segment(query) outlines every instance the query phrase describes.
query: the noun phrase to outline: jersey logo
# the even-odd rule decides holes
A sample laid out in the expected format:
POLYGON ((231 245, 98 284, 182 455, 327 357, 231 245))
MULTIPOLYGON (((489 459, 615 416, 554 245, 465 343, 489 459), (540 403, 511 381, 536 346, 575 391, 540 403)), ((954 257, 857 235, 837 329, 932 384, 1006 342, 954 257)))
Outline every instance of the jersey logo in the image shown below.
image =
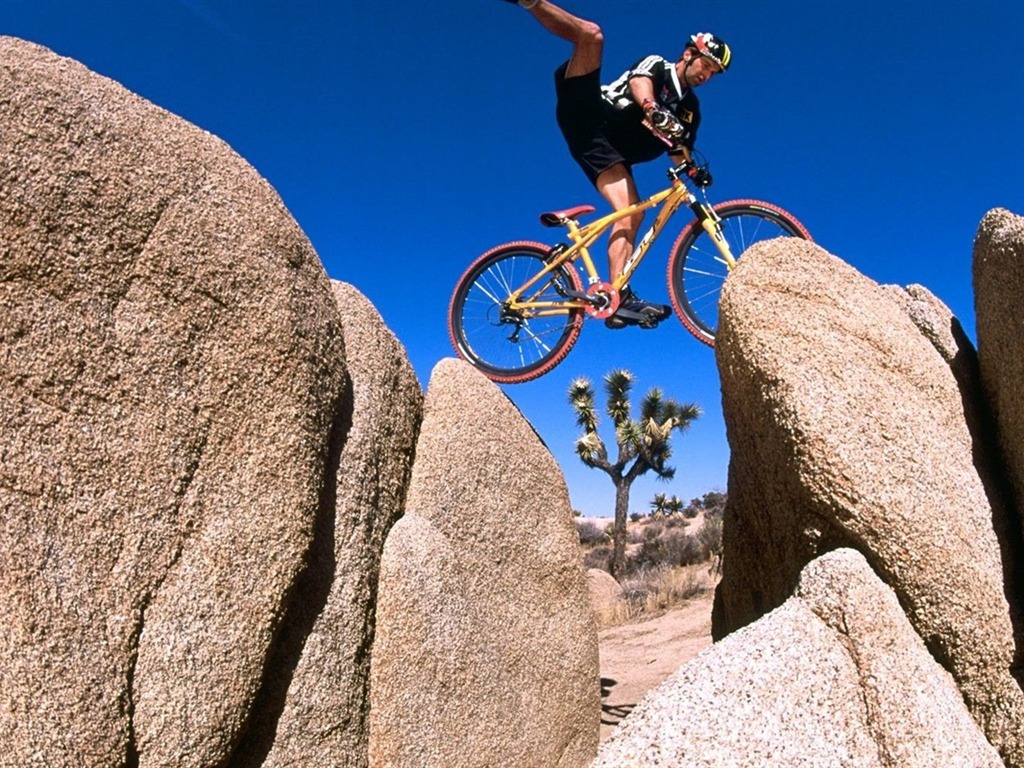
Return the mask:
POLYGON ((677 117, 683 122, 689 124, 693 122, 694 117, 694 113, 690 110, 680 109, 677 114, 677 117))

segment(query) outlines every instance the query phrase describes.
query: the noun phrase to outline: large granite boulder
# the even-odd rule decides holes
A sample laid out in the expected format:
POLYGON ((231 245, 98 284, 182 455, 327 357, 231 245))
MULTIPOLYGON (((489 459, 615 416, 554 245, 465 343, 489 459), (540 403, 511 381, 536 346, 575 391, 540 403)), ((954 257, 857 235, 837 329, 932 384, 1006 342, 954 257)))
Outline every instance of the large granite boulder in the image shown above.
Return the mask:
MULTIPOLYGON (((1007 593, 1016 599, 1017 615, 1024 614, 1019 602, 1024 601, 1024 545, 1021 534, 1024 494, 1024 320, 1021 313, 1021 292, 1024 288, 1024 218, 1004 209, 995 209, 983 217, 974 244, 973 274, 980 374, 985 401, 988 405, 996 446, 993 451, 1001 458, 999 475, 1008 483, 1003 495, 1017 501, 1004 525, 1011 546, 1005 546, 1004 566, 1007 572, 1007 593)), ((1017 668, 1024 670, 1024 618, 1016 620, 1017 668)))
MULTIPOLYGON (((1002 553, 1002 576, 1014 632, 1015 656, 1013 670, 1024 669, 1024 543, 1022 536, 1019 513, 1015 507, 1013 486, 999 445, 993 403, 998 402, 998 396, 988 396, 983 387, 978 353, 959 322, 946 305, 922 285, 912 285, 905 288, 885 286, 926 338, 931 342, 950 367, 961 393, 966 423, 973 440, 973 462, 984 485, 992 510, 992 522, 1002 553)), ((1014 310, 1004 302, 1002 306, 996 301, 993 308, 1012 318, 1014 310)), ((996 323, 1000 330, 1009 324, 1005 321, 996 323)))
POLYGON ((371 668, 370 766, 433 768, 509 765, 551 768, 587 765, 597 752, 600 708, 597 638, 567 490, 559 468, 534 431, 499 388, 462 361, 444 360, 435 367, 429 384, 404 517, 393 528, 387 540, 381 565, 376 635, 371 668))
POLYGON ((422 408, 423 392, 403 348, 372 305, 356 288, 342 282, 332 283, 343 326, 350 393, 339 423, 338 440, 344 444, 336 467, 329 468, 336 475, 333 514, 321 516, 308 570, 298 587, 272 663, 268 664, 269 682, 243 750, 252 766, 342 766, 360 768, 367 766, 370 654, 374 633, 378 570, 385 536, 400 515, 409 478, 422 408))
POLYGON ((323 480, 335 410, 344 392, 342 334, 330 285, 315 252, 270 186, 224 143, 70 61, 32 44, 0 37, 0 402, 0 707, 1 762, 21 766, 221 765, 231 756, 262 685, 265 663, 311 541, 317 515, 334 514, 323 480))
POLYGON ((889 285, 882 286, 902 308, 925 338, 929 340, 953 371, 961 387, 970 390, 977 386, 977 353, 957 319, 946 305, 925 286, 915 284, 904 287, 889 285))
POLYGON ((997 426, 1000 446, 1007 463, 1007 470, 1018 498, 1024 499, 1024 318, 1021 313, 1021 291, 1024 287, 1024 218, 1004 209, 994 209, 982 219, 975 241, 973 269, 979 357, 984 388, 992 409, 997 426))
POLYGON ((1024 766, 1020 723, 1024 721, 1024 695, 1011 673, 1014 657, 1013 630, 1004 588, 1000 546, 993 525, 993 511, 972 456, 974 447, 961 391, 946 359, 887 291, 812 243, 787 239, 761 244, 748 252, 723 289, 717 352, 731 457, 724 534, 724 574, 715 598, 714 633, 720 638, 780 605, 795 589, 800 569, 820 554, 842 546, 861 550, 883 581, 892 587, 930 651, 954 676, 975 719, 1011 765, 1024 766))
POLYGON ((822 556, 805 567, 795 595, 771 612, 704 651, 642 700, 602 748, 592 768, 653 768, 660 765, 705 768, 728 766, 857 766, 861 768, 1001 768, 1001 759, 970 717, 952 677, 935 662, 907 620, 894 593, 877 578, 861 554, 844 548, 822 556))

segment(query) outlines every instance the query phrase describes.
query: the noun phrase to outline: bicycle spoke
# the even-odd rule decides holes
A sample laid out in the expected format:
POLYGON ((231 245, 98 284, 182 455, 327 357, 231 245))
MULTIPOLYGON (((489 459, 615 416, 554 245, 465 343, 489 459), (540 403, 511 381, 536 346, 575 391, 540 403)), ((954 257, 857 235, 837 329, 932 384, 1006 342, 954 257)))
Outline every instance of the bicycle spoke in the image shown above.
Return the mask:
POLYGON ((449 314, 450 333, 458 353, 497 381, 523 381, 541 374, 552 367, 568 352, 578 335, 582 322, 582 310, 566 307, 564 311, 555 311, 564 298, 565 289, 581 290, 573 272, 561 267, 541 278, 513 303, 512 296, 543 271, 548 249, 512 246, 497 249, 481 258, 460 281, 449 314), (530 306, 543 303, 543 309, 530 306))
MULTIPOLYGON (((675 245, 669 267, 669 285, 676 310, 686 327, 701 341, 713 345, 718 323, 718 301, 729 270, 724 259, 713 241, 701 227, 691 225, 675 245)), ((771 205, 754 201, 737 201, 715 207, 721 219, 719 225, 733 258, 739 259, 749 248, 758 243, 781 236, 806 236, 806 230, 787 214, 771 205)))

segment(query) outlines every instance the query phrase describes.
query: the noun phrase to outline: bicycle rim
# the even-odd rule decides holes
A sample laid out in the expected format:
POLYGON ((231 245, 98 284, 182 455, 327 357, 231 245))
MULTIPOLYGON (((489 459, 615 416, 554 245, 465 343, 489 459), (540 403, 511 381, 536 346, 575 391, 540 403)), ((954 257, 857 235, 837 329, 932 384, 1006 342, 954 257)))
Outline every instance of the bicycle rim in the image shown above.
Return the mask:
MULTIPOLYGON (((730 270, 714 243, 697 220, 685 227, 673 247, 668 266, 669 291, 676 314, 688 330, 701 342, 713 347, 718 325, 718 306, 722 288, 730 270)), ((765 240, 788 236, 811 240, 810 235, 804 226, 788 212, 771 204, 749 200, 741 200, 719 204, 713 208, 722 220, 720 225, 733 255, 738 259, 750 246, 765 240)))
MULTIPOLYGON (((501 246, 486 253, 474 262, 458 282, 449 307, 449 334, 456 353, 493 381, 504 383, 521 383, 540 376, 554 368, 569 352, 579 335, 583 320, 583 310, 570 308, 511 313, 503 307, 510 294, 543 269, 549 249, 538 243, 520 242, 501 246)), ((570 267, 562 266, 530 288, 527 294, 533 301, 560 302, 565 300, 560 290, 581 291, 580 279, 570 267)))

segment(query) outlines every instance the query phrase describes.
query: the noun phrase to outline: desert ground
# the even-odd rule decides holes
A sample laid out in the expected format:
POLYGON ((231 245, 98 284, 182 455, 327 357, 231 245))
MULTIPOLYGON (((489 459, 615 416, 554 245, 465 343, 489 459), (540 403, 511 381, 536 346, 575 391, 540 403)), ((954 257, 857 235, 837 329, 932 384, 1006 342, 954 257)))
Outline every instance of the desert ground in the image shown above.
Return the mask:
POLYGON ((628 624, 602 629, 599 634, 600 666, 602 690, 601 740, 605 740, 613 733, 616 726, 648 691, 656 687, 687 661, 711 645, 711 609, 714 591, 708 591, 684 605, 656 617, 628 624))

